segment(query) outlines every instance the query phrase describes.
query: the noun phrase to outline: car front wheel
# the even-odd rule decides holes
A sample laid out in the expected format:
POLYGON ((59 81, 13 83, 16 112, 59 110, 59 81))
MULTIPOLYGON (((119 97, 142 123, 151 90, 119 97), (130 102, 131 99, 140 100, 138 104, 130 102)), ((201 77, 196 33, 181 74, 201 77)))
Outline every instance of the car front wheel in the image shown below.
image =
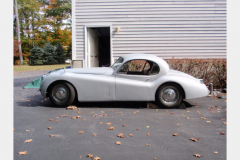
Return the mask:
POLYGON ((164 107, 167 108, 172 108, 177 107, 182 103, 183 97, 183 92, 180 86, 174 83, 169 83, 162 85, 157 91, 156 96, 156 100, 159 105, 164 107))
POLYGON ((56 106, 63 107, 70 105, 74 102, 75 98, 75 91, 72 85, 66 82, 61 82, 56 84, 55 84, 50 87, 49 92, 50 90, 49 98, 52 103, 56 106))

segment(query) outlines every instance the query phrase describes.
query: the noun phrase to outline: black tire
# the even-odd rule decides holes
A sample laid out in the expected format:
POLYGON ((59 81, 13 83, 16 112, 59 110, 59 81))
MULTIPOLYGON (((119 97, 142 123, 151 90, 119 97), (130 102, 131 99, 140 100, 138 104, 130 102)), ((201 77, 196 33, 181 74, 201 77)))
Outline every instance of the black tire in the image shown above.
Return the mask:
POLYGON ((156 101, 158 104, 159 105, 165 108, 173 108, 177 107, 182 103, 183 97, 183 92, 182 88, 178 85, 174 83, 167 83, 159 87, 156 93, 156 101))
POLYGON ((76 94, 75 93, 74 87, 70 84, 66 82, 60 82, 51 86, 49 90, 49 98, 52 103, 56 106, 61 107, 69 106, 69 105, 73 104, 73 103, 75 99, 76 94))

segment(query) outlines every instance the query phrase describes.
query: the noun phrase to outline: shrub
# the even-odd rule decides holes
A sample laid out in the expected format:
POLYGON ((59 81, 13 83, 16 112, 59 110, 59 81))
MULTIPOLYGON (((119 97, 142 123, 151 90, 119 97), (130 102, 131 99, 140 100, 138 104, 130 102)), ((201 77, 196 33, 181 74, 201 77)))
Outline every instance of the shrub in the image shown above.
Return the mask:
POLYGON ((193 76, 197 78, 204 79, 204 83, 207 85, 209 85, 211 83, 215 84, 214 85, 214 87, 226 88, 226 59, 210 59, 206 60, 202 59, 170 59, 166 60, 170 67, 172 69, 184 72, 193 76))

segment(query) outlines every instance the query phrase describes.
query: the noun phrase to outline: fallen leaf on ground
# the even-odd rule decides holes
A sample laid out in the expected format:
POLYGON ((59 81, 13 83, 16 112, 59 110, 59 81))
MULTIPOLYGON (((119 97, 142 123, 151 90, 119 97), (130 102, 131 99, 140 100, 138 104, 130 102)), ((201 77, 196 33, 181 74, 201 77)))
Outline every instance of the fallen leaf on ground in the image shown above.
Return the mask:
POLYGON ((49 119, 49 121, 53 121, 53 119, 49 119))
POLYGON ((57 119, 60 117, 55 117, 57 119))
POLYGON ((115 142, 115 144, 120 145, 121 143, 122 142, 119 141, 115 142))
POLYGON ((79 131, 78 134, 80 134, 85 133, 83 131, 79 131))
POLYGON ((83 121, 86 121, 86 119, 83 119, 83 121))
POLYGON ((177 124, 177 126, 180 126, 180 124, 177 124))
POLYGON ((122 125, 124 127, 127 125, 122 125))
POLYGON ((49 135, 50 137, 54 137, 54 135, 49 135))
POLYGON ((92 117, 96 117, 96 115, 92 115, 92 117))
POLYGON ((212 121, 207 121, 205 122, 210 123, 212 121))
POLYGON ((148 136, 150 136, 150 133, 147 133, 148 136))
POLYGON ((78 110, 80 110, 80 108, 75 109, 78 110))
POLYGON ((97 134, 93 133, 94 136, 97 136, 97 134))
POLYGON ((87 157, 92 158, 93 156, 93 154, 88 154, 87 157))
POLYGON ((186 112, 191 112, 189 110, 186 112))
POLYGON ((169 113, 173 115, 174 113, 173 112, 169 113))
POLYGON ((154 158, 154 160, 157 160, 157 158, 154 158))
POLYGON ((117 136, 118 137, 123 138, 127 137, 121 133, 120 132, 117 136))
POLYGON ((26 151, 21 151, 17 153, 20 155, 25 155, 29 153, 26 151))
POLYGON ((202 156, 198 154, 193 154, 193 156, 200 158, 202 156))
POLYGON ((222 122, 223 124, 227 124, 227 122, 222 122))
POLYGON ((26 130, 25 132, 30 132, 30 130, 26 130))
POLYGON ((98 115, 101 116, 107 116, 107 114, 101 114, 103 115, 98 115))
POLYGON ((150 144, 145 144, 146 146, 150 146, 150 144))
POLYGON ((184 117, 187 119, 189 119, 189 117, 184 117))
POLYGON ((53 127, 48 127, 49 130, 53 129, 51 128, 53 127))
POLYGON ((28 100, 26 101, 30 101, 32 100, 28 100))
POLYGON ((146 128, 149 128, 151 126, 146 126, 146 128))
POLYGON ((140 130, 138 127, 137 130, 140 130))
POLYGON ((220 132, 220 135, 225 135, 225 133, 224 132, 220 132))
POLYGON ((103 124, 103 122, 100 122, 100 124, 103 124))
POLYGON ((76 116, 76 118, 81 118, 81 116, 76 116))
POLYGON ((59 122, 59 120, 55 120, 55 122, 59 122))
POLYGON ((112 112, 114 111, 112 110, 111 110, 112 112))
POLYGON ((75 115, 74 117, 73 115, 72 119, 76 119, 75 115))
POLYGON ((226 119, 222 119, 220 120, 224 120, 226 119))
POLYGON ((67 117, 69 115, 62 115, 59 117, 67 117))
POLYGON ((133 112, 135 113, 139 113, 139 109, 138 111, 133 112))
POLYGON ((201 119, 205 120, 206 118, 205 117, 201 117, 201 119))
POLYGON ((196 108, 200 106, 195 106, 196 108))
POLYGON ((129 134, 130 137, 133 137, 133 134, 129 134))
POLYGON ((100 160, 100 157, 96 157, 91 160, 100 160))
POLYGON ((32 141, 32 139, 29 139, 24 141, 26 143, 28 143, 32 141))
POLYGON ((192 137, 188 139, 195 142, 199 141, 200 138, 195 139, 192 137))
POLYGON ((111 125, 111 122, 109 122, 105 124, 110 125, 111 125))
POLYGON ((108 130, 114 130, 116 128, 112 126, 113 127, 109 127, 108 130))
POLYGON ((218 152, 216 151, 213 153, 218 154, 218 152))
POLYGON ((176 133, 174 133, 173 136, 178 136, 178 134, 176 133))

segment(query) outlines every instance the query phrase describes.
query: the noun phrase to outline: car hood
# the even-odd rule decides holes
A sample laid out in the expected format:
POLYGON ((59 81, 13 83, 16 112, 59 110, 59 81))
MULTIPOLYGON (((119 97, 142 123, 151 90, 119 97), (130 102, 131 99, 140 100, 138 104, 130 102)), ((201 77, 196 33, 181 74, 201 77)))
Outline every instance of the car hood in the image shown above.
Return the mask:
POLYGON ((106 73, 109 69, 112 69, 109 67, 98 67, 94 68, 75 68, 67 69, 64 71, 68 73, 83 74, 94 74, 98 75, 106 73))
POLYGON ((170 69, 168 73, 170 75, 175 75, 187 77, 194 80, 198 80, 196 78, 190 75, 183 72, 178 71, 176 70, 170 69))

